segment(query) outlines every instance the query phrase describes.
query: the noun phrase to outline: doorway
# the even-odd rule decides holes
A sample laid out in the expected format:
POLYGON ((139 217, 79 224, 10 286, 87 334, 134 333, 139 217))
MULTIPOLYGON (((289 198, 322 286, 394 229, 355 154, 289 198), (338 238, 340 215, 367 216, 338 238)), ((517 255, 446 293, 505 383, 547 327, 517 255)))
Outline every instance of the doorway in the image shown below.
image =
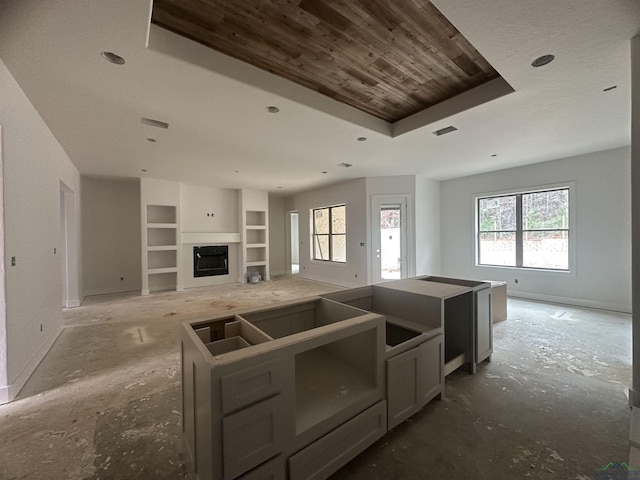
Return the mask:
POLYGON ((297 211, 293 212, 289 212, 289 226, 290 248, 289 262, 290 266, 290 273, 295 274, 299 273, 299 216, 297 211))
POLYGON ((61 272, 61 285, 62 307, 67 308, 75 307, 79 306, 78 270, 78 260, 77 256, 78 236, 76 217, 76 197, 73 190, 61 181, 60 184, 60 248, 61 272))
POLYGON ((374 195, 372 199, 372 273, 372 283, 378 283, 382 281, 407 278, 408 274, 407 249, 407 209, 408 201, 407 196, 398 196, 374 195))

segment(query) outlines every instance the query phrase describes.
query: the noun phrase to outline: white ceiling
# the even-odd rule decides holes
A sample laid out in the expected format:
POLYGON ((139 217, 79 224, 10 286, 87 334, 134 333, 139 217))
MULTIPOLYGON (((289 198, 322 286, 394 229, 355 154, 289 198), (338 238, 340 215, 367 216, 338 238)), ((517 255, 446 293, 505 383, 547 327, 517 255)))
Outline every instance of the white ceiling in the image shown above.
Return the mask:
POLYGON ((640 0, 432 0, 435 4, 497 70, 516 92, 394 137, 390 124, 154 27, 149 34, 151 0, 0 0, 0 56, 82 174, 134 178, 146 176, 228 188, 254 188, 285 194, 357 177, 417 174, 440 180, 630 145, 630 38, 640 33, 640 0), (103 51, 112 51, 127 59, 124 66, 109 65, 99 54, 103 51), (549 66, 535 69, 529 65, 534 58, 549 53, 557 57, 549 66), (141 116, 168 122, 171 128, 163 130, 140 124, 141 116), (460 130, 439 138, 432 131, 453 124, 460 130), (264 107, 278 105, 280 114, 268 114, 264 107), (336 166, 343 161, 354 165, 349 170, 336 166), (615 84, 617 88, 605 93, 603 89, 615 84), (366 142, 355 141, 362 136, 369 138, 366 142))

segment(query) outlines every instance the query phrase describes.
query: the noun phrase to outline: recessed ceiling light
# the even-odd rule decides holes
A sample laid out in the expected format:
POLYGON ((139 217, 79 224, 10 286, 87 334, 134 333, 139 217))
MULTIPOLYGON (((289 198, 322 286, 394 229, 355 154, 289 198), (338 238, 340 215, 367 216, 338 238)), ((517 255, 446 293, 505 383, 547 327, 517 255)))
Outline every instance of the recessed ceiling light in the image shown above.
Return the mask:
POLYGON ((608 87, 604 89, 603 88, 603 92, 607 92, 617 88, 617 85, 613 85, 613 86, 608 87))
POLYGON ((168 123, 157 120, 144 117, 141 118, 141 123, 147 125, 155 127, 164 129, 168 129, 169 125, 168 123))
POLYGON ((122 65, 126 63, 125 62, 124 58, 112 52, 104 51, 105 52, 101 52, 102 57, 104 58, 111 63, 118 65, 122 65))
POLYGON ((359 137, 358 136, 357 141, 362 142, 367 141, 367 137, 359 137))
POLYGON ((344 163, 344 162, 337 165, 337 166, 345 168, 349 168, 353 166, 352 164, 344 163))
POLYGON ((279 112, 280 110, 278 107, 274 106, 269 106, 265 109, 270 113, 274 114, 279 112))
POLYGON ((147 172, 147 169, 141 169, 141 172, 147 172))
POLYGON ((280 189, 284 188, 281 186, 276 187, 279 189, 280 189))
POLYGON ((146 138, 147 141, 153 143, 157 142, 157 140, 153 138, 146 138))
POLYGON ((235 174, 239 173, 239 170, 235 170, 234 173, 237 173, 235 174))
POLYGON ((432 132, 434 135, 439 136, 459 130, 455 127, 453 126, 449 126, 432 132))
POLYGON ((549 54, 538 57, 530 64, 534 67, 539 67, 544 66, 548 64, 554 60, 554 55, 549 54))
POLYGON ((489 156, 493 157, 497 157, 497 154, 492 154, 489 156))
POLYGON ((320 173, 324 174, 327 174, 327 171, 323 171, 320 173))

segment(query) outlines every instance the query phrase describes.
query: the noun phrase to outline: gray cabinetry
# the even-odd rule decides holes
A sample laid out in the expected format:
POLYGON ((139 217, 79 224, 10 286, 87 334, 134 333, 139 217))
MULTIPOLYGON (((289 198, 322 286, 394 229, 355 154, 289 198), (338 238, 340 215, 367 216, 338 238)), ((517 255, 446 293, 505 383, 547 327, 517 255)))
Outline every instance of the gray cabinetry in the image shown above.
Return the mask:
POLYGON ((319 480, 324 479, 339 469, 385 434, 387 430, 386 415, 386 402, 382 401, 366 410, 289 458, 289 480, 319 480))
POLYGON ((443 341, 442 334, 429 340, 410 350, 388 359, 386 363, 387 377, 388 429, 393 428, 417 412, 436 396, 442 393, 443 341))
POLYGON ((479 363, 486 359, 490 359, 493 350, 492 339, 492 313, 491 288, 486 288, 476 291, 475 297, 476 317, 476 332, 475 341, 476 363, 479 363))
POLYGON ((285 411, 282 395, 276 396, 223 418, 222 422, 223 462, 223 470, 226 478, 235 478, 274 456, 282 451, 284 446, 284 419, 285 411))

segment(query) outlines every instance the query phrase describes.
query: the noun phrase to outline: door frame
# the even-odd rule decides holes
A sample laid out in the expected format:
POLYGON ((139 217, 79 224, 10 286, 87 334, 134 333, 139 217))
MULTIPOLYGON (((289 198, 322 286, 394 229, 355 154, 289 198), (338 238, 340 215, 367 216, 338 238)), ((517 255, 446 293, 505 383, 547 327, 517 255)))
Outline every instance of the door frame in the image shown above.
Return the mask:
POLYGON ((379 283, 386 280, 380 279, 380 263, 376 252, 380 247, 380 221, 379 214, 381 206, 388 204, 401 204, 404 208, 401 209, 401 234, 402 238, 401 249, 401 278, 407 278, 415 275, 415 270, 413 260, 413 240, 412 236, 413 228, 411 195, 407 193, 401 194, 375 194, 371 195, 371 255, 370 259, 371 263, 371 283, 379 283))

